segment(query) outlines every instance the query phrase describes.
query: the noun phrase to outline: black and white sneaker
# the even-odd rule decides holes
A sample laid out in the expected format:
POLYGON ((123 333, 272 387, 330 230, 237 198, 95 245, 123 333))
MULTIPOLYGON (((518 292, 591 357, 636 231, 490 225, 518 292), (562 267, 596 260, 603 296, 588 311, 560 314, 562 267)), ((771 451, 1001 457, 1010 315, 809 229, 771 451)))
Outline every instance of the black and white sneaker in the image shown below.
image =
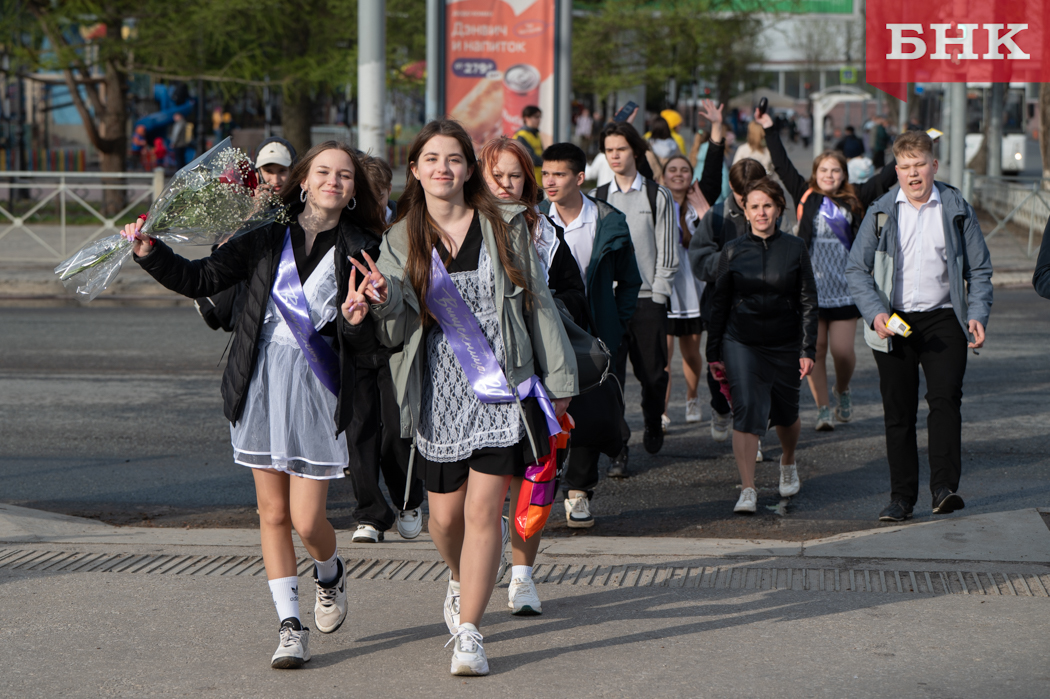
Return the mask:
POLYGON ((337 574, 335 579, 326 585, 318 581, 315 567, 314 578, 316 590, 314 613, 315 623, 319 632, 327 634, 336 631, 346 618, 347 610, 346 573, 345 564, 342 558, 337 555, 337 574))
POLYGON ((953 492, 947 487, 942 487, 937 490, 933 497, 932 504, 932 510, 933 514, 947 514, 965 508, 964 500, 957 493, 953 492))
POLYGON ((352 537, 352 543, 378 543, 384 541, 384 533, 371 524, 363 524, 358 525, 352 537))
POLYGON ((277 669, 298 669, 310 660, 309 643, 309 628, 303 627, 298 619, 291 617, 282 621, 279 633, 279 645, 271 660, 271 667, 277 669))

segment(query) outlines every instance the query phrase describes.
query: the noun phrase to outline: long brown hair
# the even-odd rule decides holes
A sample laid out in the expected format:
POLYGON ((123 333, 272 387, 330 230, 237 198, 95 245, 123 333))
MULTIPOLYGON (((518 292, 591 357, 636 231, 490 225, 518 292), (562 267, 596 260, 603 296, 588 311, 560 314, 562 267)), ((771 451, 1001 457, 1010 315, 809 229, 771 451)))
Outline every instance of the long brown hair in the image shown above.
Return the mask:
MULTIPOLYGON (((435 136, 445 136, 455 139, 459 144, 467 165, 472 171, 463 188, 465 204, 487 219, 492 227, 500 261, 511 282, 524 289, 527 303, 531 297, 527 274, 523 271, 525 262, 514 252, 510 234, 511 226, 504 220, 499 201, 490 191, 477 164, 472 142, 466 131, 457 121, 445 119, 428 122, 419 133, 410 148, 408 159, 410 168, 405 190, 399 201, 396 223, 406 219, 408 246, 405 273, 417 296, 423 325, 428 326, 435 321, 427 307, 426 300, 431 284, 431 252, 440 240, 440 230, 428 212, 424 190, 419 180, 411 175, 411 166, 418 163, 424 146, 435 136)), ((445 258, 446 268, 450 260, 445 258)))
POLYGON ((530 231, 537 231, 536 224, 538 217, 535 208, 540 199, 540 190, 534 175, 534 166, 530 155, 519 141, 503 136, 488 141, 481 149, 479 159, 484 169, 483 176, 486 172, 491 175, 499 159, 503 153, 510 153, 517 159, 524 174, 524 186, 520 201, 527 209, 523 214, 530 231))
POLYGON ((328 150, 341 150, 349 156, 353 164, 354 172, 354 199, 356 203, 353 209, 344 209, 341 214, 341 220, 345 220, 379 237, 386 226, 385 219, 361 159, 354 150, 344 143, 333 141, 327 141, 313 147, 295 164, 283 189, 282 198, 290 214, 294 217, 304 210, 305 204, 300 200, 301 192, 301 184, 308 176, 314 159, 321 153, 328 150))
POLYGON ((829 198, 834 202, 850 210, 855 221, 863 212, 863 206, 858 197, 853 186, 848 180, 848 167, 846 159, 840 151, 826 150, 816 157, 813 162, 811 177, 808 182, 808 187, 812 188, 814 192, 829 198), (824 191, 817 183, 817 170, 826 158, 831 158, 837 161, 843 171, 844 177, 843 183, 837 192, 832 193, 824 191))

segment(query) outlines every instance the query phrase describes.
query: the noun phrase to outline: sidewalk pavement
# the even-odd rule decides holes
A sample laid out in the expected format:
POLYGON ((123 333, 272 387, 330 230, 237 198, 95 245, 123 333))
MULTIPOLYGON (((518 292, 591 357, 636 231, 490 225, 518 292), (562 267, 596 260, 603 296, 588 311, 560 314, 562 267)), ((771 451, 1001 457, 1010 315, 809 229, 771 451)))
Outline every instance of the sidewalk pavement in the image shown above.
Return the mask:
MULTIPOLYGON (((450 677, 441 611, 447 571, 426 536, 407 542, 392 534, 380 545, 351 544, 349 531, 337 532, 350 576, 350 614, 342 629, 329 636, 311 636, 312 660, 303 672, 273 671, 267 665, 276 642, 276 622, 259 554, 257 529, 157 529, 126 527, 0 504, 0 624, 10 657, 0 678, 0 694, 14 696, 152 695, 271 696, 305 692, 312 696, 530 696, 540 692, 585 697, 851 696, 1030 697, 1050 695, 1046 658, 1050 645, 1050 510, 1029 509, 874 529, 805 542, 578 536, 544 542, 534 571, 545 614, 530 618, 511 617, 506 608, 506 580, 496 587, 482 626, 493 675, 476 679, 450 677)), ((310 560, 300 551, 304 623, 311 625, 310 560)))

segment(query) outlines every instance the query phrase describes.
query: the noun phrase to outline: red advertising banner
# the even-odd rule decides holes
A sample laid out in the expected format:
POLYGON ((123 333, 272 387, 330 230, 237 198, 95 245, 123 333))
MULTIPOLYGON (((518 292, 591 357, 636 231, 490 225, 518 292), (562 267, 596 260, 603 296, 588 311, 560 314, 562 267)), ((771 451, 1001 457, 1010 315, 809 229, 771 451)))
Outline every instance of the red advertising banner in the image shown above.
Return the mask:
POLYGON ((522 126, 521 113, 526 106, 535 105, 542 109, 541 136, 545 144, 550 142, 554 116, 555 0, 446 0, 445 20, 445 103, 448 116, 462 122, 477 147, 501 134, 510 136, 522 126))
POLYGON ((868 0, 866 7, 866 77, 869 84, 903 100, 907 100, 907 82, 1050 82, 1050 20, 1050 0, 946 0, 939 2, 916 2, 912 0, 868 0))

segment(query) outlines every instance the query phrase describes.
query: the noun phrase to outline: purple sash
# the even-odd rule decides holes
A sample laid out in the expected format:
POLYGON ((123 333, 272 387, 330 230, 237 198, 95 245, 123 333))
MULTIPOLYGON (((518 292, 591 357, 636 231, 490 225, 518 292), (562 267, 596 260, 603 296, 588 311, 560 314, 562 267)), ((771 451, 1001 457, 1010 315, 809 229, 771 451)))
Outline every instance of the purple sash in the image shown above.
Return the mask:
POLYGON ((311 369, 321 384, 334 395, 338 396, 340 383, 339 378, 339 359, 334 351, 314 327, 310 315, 310 309, 301 284, 295 261, 289 227, 287 231, 275 281, 271 294, 277 308, 286 322, 308 362, 311 369))
MULTIPOLYGON (((474 315, 460 294, 441 260, 437 250, 432 249, 431 287, 427 295, 427 306, 439 324, 475 393, 480 402, 489 404, 514 402, 515 398, 509 387, 507 379, 474 315)), ((549 398, 538 377, 534 374, 517 386, 518 396, 523 399, 530 396, 535 397, 544 412, 550 436, 562 432, 549 398)))
POLYGON ((825 196, 820 207, 819 214, 824 217, 832 231, 848 251, 851 249, 851 243, 848 232, 850 224, 846 217, 844 212, 832 201, 830 197, 825 196))

